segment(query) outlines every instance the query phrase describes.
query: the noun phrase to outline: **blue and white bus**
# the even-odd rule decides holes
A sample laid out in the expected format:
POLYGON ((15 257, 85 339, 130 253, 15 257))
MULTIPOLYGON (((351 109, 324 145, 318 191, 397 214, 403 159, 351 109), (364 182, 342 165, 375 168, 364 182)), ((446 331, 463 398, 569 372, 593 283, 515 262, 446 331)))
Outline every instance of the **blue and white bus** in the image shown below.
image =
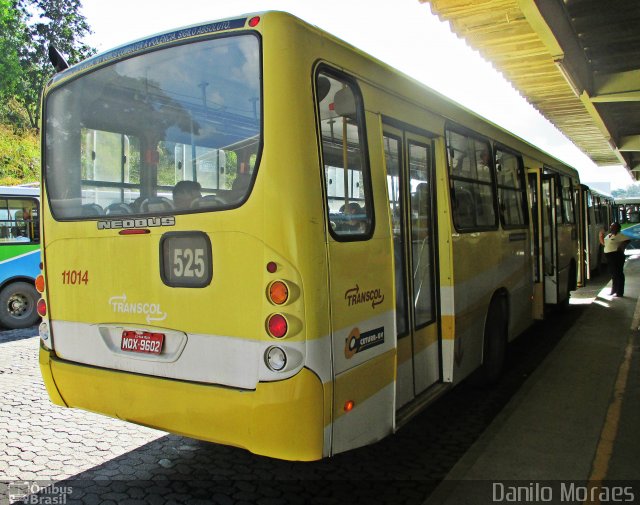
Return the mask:
POLYGON ((39 201, 40 188, 28 185, 26 186, 0 187, 0 326, 12 329, 29 327, 38 323, 37 302, 40 297, 34 286, 35 279, 40 272, 39 201))

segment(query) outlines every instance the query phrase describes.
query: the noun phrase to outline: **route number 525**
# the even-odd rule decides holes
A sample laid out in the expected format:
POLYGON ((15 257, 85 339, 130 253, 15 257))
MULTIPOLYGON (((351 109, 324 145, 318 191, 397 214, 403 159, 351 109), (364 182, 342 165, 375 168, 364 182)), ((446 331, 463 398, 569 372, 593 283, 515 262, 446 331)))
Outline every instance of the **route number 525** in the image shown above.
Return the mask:
POLYGON ((204 287, 210 283, 213 275, 212 269, 211 244, 208 236, 200 232, 176 232, 166 234, 161 241, 161 252, 162 262, 161 271, 163 282, 171 287, 204 287))
POLYGON ((175 277, 185 277, 189 278, 194 277, 200 278, 204 277, 206 272, 204 258, 205 252, 203 248, 189 249, 185 249, 177 248, 173 250, 173 273, 175 277))

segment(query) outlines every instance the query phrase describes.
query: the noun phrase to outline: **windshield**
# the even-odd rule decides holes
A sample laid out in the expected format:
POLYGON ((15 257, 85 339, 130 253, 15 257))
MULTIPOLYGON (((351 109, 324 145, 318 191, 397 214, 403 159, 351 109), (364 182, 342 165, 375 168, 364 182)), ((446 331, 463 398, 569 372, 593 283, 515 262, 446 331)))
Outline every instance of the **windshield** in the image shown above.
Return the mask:
POLYGON ((53 91, 47 99, 45 114, 45 176, 52 212, 56 219, 89 219, 107 215, 177 213, 227 208, 241 204, 249 193, 258 159, 261 136, 261 87, 259 38, 254 35, 241 35, 186 44, 152 52, 119 62, 85 75, 53 91))

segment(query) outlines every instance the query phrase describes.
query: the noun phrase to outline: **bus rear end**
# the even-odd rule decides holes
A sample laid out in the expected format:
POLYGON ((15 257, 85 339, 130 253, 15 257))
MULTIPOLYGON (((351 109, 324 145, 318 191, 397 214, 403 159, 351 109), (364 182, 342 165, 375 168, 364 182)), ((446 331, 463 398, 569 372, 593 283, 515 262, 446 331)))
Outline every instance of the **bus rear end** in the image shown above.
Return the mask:
POLYGON ((327 454, 323 406, 327 395, 318 376, 304 365, 307 351, 302 275, 292 256, 265 239, 268 165, 263 151, 262 38, 242 18, 167 34, 106 53, 57 76, 45 92, 43 140, 44 177, 43 226, 46 313, 41 326, 40 366, 51 400, 58 405, 81 408, 188 436, 243 447, 257 453, 288 459, 313 460, 327 454))

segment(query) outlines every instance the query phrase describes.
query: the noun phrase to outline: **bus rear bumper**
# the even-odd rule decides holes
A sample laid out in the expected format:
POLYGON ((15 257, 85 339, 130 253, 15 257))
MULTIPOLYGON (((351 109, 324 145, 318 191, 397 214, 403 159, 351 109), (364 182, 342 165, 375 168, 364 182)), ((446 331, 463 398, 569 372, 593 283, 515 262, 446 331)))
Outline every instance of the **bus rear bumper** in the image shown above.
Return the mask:
POLYGON ((247 449, 253 453, 282 459, 309 461, 323 458, 324 418, 324 394, 322 381, 312 372, 304 367, 296 376, 283 381, 259 383, 256 390, 243 390, 140 375, 82 365, 62 360, 46 349, 40 348, 39 362, 45 385, 52 402, 57 405, 83 409, 180 435, 247 449))

